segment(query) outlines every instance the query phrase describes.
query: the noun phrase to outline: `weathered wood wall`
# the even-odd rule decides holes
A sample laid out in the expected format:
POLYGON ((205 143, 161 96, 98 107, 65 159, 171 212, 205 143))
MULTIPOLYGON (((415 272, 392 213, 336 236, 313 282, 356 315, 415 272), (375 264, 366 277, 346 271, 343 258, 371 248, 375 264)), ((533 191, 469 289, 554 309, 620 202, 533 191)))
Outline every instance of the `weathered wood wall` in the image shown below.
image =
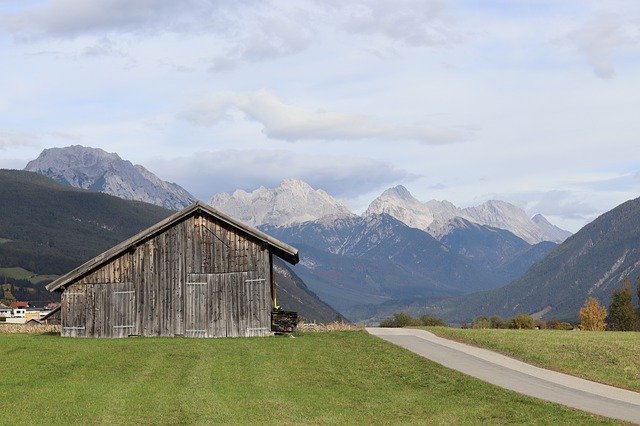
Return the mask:
POLYGON ((108 337, 125 337, 131 335, 209 337, 266 335, 270 330, 271 294, 271 259, 266 245, 236 228, 205 215, 193 215, 119 256, 66 288, 62 295, 62 335, 67 336, 108 337))

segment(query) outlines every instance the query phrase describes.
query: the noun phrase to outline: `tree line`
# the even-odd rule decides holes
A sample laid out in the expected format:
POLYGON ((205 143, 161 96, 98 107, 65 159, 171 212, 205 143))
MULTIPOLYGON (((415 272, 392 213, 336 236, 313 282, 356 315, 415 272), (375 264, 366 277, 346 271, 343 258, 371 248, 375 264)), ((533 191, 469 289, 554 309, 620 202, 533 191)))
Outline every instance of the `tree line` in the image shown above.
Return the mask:
POLYGON ((613 293, 611 302, 608 310, 594 297, 588 298, 579 313, 580 319, 581 329, 595 331, 611 330, 618 331, 640 331, 640 278, 637 279, 636 292, 638 303, 638 307, 634 306, 631 278, 627 277, 623 281, 622 288, 613 293))
MULTIPOLYGON (((632 283, 630 278, 626 277, 623 281, 622 287, 613 293, 611 302, 608 309, 601 305, 596 297, 589 297, 579 311, 579 329, 587 331, 602 331, 606 330, 621 331, 640 331, 640 276, 636 282, 636 292, 637 306, 634 305, 632 283)), ((544 329, 571 330, 575 328, 573 324, 553 318, 549 323, 540 319, 535 319, 530 315, 520 314, 506 320, 496 315, 490 317, 482 315, 475 318, 471 323, 463 322, 460 328, 486 329, 490 328, 497 329, 544 329)), ((415 318, 405 313, 397 313, 379 323, 381 327, 432 326, 448 326, 448 324, 438 317, 430 315, 425 315, 415 318)))

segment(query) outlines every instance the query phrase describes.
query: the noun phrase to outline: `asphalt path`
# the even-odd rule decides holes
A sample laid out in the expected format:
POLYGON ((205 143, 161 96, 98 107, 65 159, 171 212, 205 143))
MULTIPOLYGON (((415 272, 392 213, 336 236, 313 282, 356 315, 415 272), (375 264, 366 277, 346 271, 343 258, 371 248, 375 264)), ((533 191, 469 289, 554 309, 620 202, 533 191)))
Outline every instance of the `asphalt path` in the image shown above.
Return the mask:
POLYGON ((424 330, 389 328, 366 328, 369 333, 413 352, 447 367, 501 387, 534 397, 604 416, 640 424, 640 393, 617 388, 534 366, 497 353, 492 351, 444 339, 424 330))

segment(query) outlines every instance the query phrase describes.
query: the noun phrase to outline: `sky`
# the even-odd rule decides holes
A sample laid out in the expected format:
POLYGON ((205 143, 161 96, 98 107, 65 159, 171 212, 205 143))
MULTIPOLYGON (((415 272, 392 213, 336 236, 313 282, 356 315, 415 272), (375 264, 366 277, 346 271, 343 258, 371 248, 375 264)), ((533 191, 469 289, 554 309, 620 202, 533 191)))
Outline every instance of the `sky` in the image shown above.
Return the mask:
POLYGON ((204 0, 0 0, 0 167, 21 169, 45 148, 81 145, 101 148, 147 168, 163 179, 175 182, 205 201, 218 192, 276 186, 283 178, 300 178, 336 197, 358 213, 387 187, 403 184, 420 200, 446 199, 464 208, 493 198, 515 203, 531 214, 542 213, 553 223, 573 231, 624 201, 640 196, 640 3, 636 1, 541 0, 537 1, 361 0, 240 1, 204 0))

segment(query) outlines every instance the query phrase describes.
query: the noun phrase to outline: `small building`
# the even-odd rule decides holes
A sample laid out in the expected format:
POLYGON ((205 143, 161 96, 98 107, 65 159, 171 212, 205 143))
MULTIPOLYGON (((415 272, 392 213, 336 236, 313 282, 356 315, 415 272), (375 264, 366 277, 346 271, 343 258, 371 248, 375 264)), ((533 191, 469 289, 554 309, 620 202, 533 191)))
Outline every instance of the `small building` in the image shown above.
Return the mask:
POLYGON ((42 310, 38 309, 27 309, 25 312, 25 318, 26 322, 28 322, 33 319, 35 320, 39 320, 41 318, 42 314, 42 310))
POLYGON ((25 309, 25 310, 30 307, 30 305, 28 301, 13 301, 12 303, 11 301, 10 307, 13 308, 25 309))
POLYGON ((10 315, 14 318, 26 318, 26 314, 27 310, 24 308, 13 308, 12 311, 12 315, 10 315))
POLYGON ((232 218, 203 203, 197 202, 105 252, 47 285, 47 290, 62 292, 60 313, 63 336, 83 337, 170 336, 205 337, 263 336, 271 333, 271 313, 276 304, 275 281, 273 270, 273 255, 277 256, 292 264, 298 263, 298 250, 232 218))
POLYGON ((12 316, 12 311, 13 311, 11 307, 7 306, 0 302, 0 318, 7 318, 12 316))

